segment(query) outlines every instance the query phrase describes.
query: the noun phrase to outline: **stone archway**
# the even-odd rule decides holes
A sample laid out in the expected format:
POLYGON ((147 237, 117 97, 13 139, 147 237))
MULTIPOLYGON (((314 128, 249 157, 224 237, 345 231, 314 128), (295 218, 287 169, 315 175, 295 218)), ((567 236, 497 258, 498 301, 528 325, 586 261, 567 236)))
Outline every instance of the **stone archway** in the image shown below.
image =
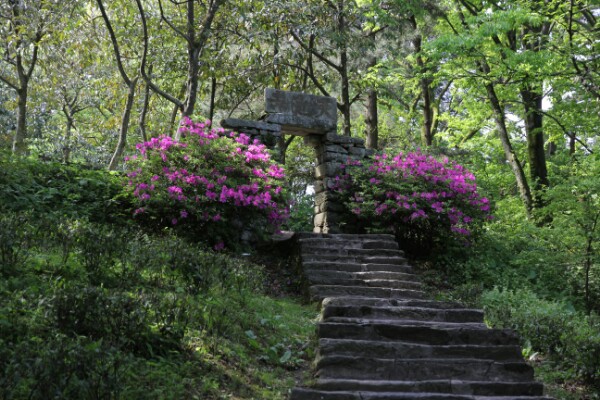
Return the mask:
POLYGON ((228 118, 221 122, 221 127, 245 133, 273 148, 277 140, 284 134, 300 136, 304 138, 304 143, 315 150, 316 163, 314 189, 315 187, 314 224, 313 233, 340 233, 340 213, 343 209, 340 199, 332 189, 336 182, 335 178, 341 173, 341 164, 351 160, 361 160, 372 154, 372 150, 366 150, 363 139, 337 135, 337 101, 333 98, 267 88, 265 92, 265 115, 261 121, 254 121, 228 118))

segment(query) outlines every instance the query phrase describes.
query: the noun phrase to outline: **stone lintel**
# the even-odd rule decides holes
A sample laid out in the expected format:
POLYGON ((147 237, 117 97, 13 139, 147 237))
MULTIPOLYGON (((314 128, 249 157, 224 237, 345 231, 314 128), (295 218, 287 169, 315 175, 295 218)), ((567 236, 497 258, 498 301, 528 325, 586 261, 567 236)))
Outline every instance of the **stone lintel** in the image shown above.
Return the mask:
POLYGON ((272 124, 280 125, 282 133, 300 136, 306 136, 310 134, 316 134, 323 135, 335 128, 334 122, 326 119, 280 113, 275 113, 266 115, 265 121, 272 124))
POLYGON ((274 135, 274 136, 278 136, 281 131, 281 126, 276 124, 271 124, 266 122, 260 121, 245 120, 233 118, 228 118, 221 121, 221 125, 223 128, 235 130, 252 129, 260 131, 265 131, 274 135))
POLYGON ((284 91, 271 88, 265 89, 265 113, 280 113, 330 121, 334 128, 337 124, 337 102, 335 98, 323 96, 319 96, 297 92, 284 91))

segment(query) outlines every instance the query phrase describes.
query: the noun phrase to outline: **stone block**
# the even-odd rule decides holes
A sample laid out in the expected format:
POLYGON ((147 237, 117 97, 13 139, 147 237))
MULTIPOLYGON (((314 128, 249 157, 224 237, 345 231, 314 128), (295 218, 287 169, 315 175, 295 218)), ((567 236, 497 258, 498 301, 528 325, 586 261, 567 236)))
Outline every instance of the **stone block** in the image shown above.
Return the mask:
POLYGON ((342 172, 340 163, 334 162, 327 162, 320 165, 315 168, 315 177, 318 179, 328 177, 334 177, 341 174, 342 172))
POLYGON ((228 118, 221 121, 220 123, 223 128, 230 129, 237 131, 242 131, 245 133, 250 130, 257 133, 257 134, 261 131, 265 131, 270 133, 275 136, 279 136, 281 132, 281 126, 275 124, 271 124, 266 122, 260 121, 245 120, 233 118, 228 118))
POLYGON ((333 126, 331 121, 323 119, 289 114, 275 113, 277 114, 268 114, 264 119, 269 123, 280 125, 282 133, 299 136, 305 136, 311 134, 318 134, 323 135, 333 126))
POLYGON ((331 97, 319 96, 296 92, 284 91, 271 88, 265 89, 265 112, 271 114, 286 114, 318 120, 322 120, 326 126, 337 126, 337 103, 336 99, 331 97))
POLYGON ((350 154, 359 158, 364 158, 366 153, 366 149, 363 147, 350 147, 348 151, 349 151, 350 154))
POLYGON ((338 145, 332 144, 326 144, 324 147, 324 151, 328 152, 344 154, 348 154, 348 150, 343 147, 338 145))
POLYGON ((316 180, 313 185, 314 186, 314 190, 316 194, 323 192, 325 189, 325 188, 323 180, 316 180))
POLYGON ((327 152, 321 156, 320 160, 319 158, 320 163, 328 162, 347 163, 348 159, 351 158, 350 155, 346 154, 327 152))

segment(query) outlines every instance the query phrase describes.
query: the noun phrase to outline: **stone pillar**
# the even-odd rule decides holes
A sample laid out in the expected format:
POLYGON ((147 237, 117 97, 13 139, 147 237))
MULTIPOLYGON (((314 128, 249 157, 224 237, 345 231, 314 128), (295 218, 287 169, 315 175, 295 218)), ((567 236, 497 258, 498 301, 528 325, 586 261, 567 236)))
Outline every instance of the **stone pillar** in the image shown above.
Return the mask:
POLYGON ((339 194, 333 190, 337 182, 336 178, 344 173, 342 165, 354 160, 360 161, 373 152, 366 149, 363 139, 337 135, 337 131, 329 131, 315 148, 317 163, 315 171, 315 183, 314 232, 325 233, 338 233, 344 231, 352 231, 352 227, 341 226, 342 214, 345 210, 344 202, 348 199, 340 198, 339 194))

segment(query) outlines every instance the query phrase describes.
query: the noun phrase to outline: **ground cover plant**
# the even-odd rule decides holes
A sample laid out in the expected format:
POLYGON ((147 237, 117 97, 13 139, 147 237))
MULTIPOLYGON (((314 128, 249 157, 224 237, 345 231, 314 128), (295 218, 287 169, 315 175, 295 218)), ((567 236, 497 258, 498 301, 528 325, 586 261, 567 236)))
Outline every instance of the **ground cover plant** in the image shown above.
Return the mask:
POLYGON ((216 252, 206 244, 187 240, 170 227, 155 231, 140 228, 132 216, 133 209, 115 174, 7 157, 2 159, 0 197, 0 398, 7 399, 197 399, 244 398, 283 399, 294 384, 296 372, 312 358, 310 342, 316 311, 290 298, 266 296, 270 283, 263 266, 253 263, 247 258, 216 252), (104 215, 106 207, 118 207, 123 214, 104 215), (84 185, 86 179, 95 183, 84 185))

